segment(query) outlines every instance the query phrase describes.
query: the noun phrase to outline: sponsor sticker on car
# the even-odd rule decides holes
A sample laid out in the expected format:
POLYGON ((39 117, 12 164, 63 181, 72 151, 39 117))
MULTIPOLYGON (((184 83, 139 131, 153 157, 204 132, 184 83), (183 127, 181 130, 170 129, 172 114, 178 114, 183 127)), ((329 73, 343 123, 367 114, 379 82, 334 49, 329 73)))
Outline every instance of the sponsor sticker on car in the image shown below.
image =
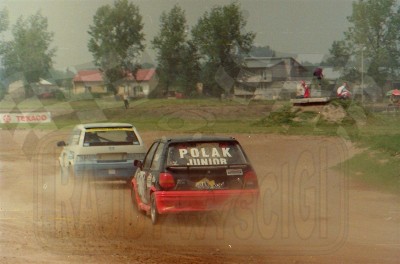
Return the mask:
POLYGON ((228 164, 227 159, 232 157, 229 147, 225 147, 219 148, 215 147, 209 148, 200 147, 202 148, 192 148, 184 149, 186 148, 179 149, 179 155, 181 159, 186 158, 188 166, 195 165, 217 165, 228 164))
POLYGON ((243 175, 243 170, 241 169, 227 169, 226 172, 228 176, 239 176, 243 175))

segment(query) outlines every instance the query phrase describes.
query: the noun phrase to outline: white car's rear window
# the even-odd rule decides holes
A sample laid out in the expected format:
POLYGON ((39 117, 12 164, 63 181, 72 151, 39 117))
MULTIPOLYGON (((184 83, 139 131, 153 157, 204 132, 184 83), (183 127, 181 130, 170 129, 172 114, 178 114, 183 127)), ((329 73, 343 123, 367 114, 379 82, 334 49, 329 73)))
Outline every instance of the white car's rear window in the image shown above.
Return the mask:
POLYGON ((220 165, 243 164, 247 163, 244 155, 238 144, 234 142, 208 142, 206 143, 202 142, 200 143, 194 143, 172 144, 169 146, 167 160, 167 166, 207 166, 220 165))
POLYGON ((85 133, 83 146, 87 147, 94 146, 99 146, 120 145, 139 145, 140 143, 137 136, 132 128, 120 127, 122 128, 116 127, 111 127, 107 128, 94 128, 86 129, 85 133))

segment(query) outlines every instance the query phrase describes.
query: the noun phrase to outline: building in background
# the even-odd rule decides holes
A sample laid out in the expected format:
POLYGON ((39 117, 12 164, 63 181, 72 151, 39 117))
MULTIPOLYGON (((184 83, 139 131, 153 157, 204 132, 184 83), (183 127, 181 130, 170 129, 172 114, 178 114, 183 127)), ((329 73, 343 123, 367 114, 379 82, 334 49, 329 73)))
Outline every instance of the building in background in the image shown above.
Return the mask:
POLYGON ((234 92, 235 96, 247 98, 262 99, 278 99, 282 97, 290 96, 290 93, 295 91, 297 85, 301 80, 313 78, 308 70, 292 57, 252 57, 250 58, 245 58, 245 66, 241 71, 236 81, 234 92))
POLYGON ((158 82, 155 69, 139 69, 134 76, 132 74, 128 74, 128 75, 119 87, 118 92, 120 94, 127 94, 131 98, 140 98, 147 97, 153 89, 157 86, 158 82))
MULTIPOLYGON (((118 83, 117 92, 119 94, 127 94, 131 98, 136 98, 147 97, 151 91, 155 88, 158 83, 158 78, 157 80, 155 69, 139 69, 134 76, 132 74, 128 74, 122 81, 118 83)), ((108 90, 101 71, 99 70, 79 70, 73 79, 73 94, 92 93, 104 94, 113 92, 108 90)))
POLYGON ((79 70, 73 79, 73 94, 92 93, 107 93, 108 91, 104 81, 103 82, 103 77, 101 71, 97 70, 79 70))

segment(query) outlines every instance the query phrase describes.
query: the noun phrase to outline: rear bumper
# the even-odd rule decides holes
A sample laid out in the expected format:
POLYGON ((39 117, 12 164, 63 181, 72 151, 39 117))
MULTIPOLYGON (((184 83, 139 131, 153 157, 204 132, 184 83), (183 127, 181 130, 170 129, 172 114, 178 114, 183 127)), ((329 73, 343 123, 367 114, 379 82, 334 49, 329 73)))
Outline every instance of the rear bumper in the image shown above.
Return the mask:
POLYGON ((170 213, 189 212, 202 211, 223 210, 228 209, 240 203, 241 205, 245 204, 249 206, 255 205, 259 195, 259 189, 247 189, 245 190, 223 190, 201 191, 156 191, 155 195, 158 213, 163 214, 170 213))
POLYGON ((132 162, 128 162, 120 163, 122 162, 110 163, 78 163, 74 164, 74 171, 75 175, 82 175, 88 172, 97 179, 121 180, 126 180, 126 181, 130 180, 133 176, 137 168, 133 164, 133 160, 132 162))

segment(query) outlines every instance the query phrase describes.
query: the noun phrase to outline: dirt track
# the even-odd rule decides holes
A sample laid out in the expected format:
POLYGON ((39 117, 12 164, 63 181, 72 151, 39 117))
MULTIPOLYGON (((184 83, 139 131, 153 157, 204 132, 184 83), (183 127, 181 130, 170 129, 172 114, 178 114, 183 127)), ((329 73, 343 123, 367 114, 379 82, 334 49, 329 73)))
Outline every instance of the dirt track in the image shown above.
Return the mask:
MULTIPOLYGON (((250 211, 243 208, 225 213, 213 213, 198 215, 172 215, 160 226, 152 226, 148 217, 139 214, 131 207, 129 187, 122 183, 106 183, 84 179, 82 183, 70 182, 66 185, 61 185, 57 164, 58 150, 54 142, 65 138, 66 134, 22 130, 14 132, 1 131, 0 182, 0 263, 51 263, 55 262, 98 263, 239 263, 252 263, 400 263, 400 199, 396 196, 379 192, 350 180, 346 168, 330 168, 353 155, 356 150, 349 144, 337 138, 305 137, 269 135, 236 135, 249 155, 258 174, 261 185, 261 197, 256 211, 250 211)), ((157 133, 141 133, 146 143, 150 143, 157 133)))

